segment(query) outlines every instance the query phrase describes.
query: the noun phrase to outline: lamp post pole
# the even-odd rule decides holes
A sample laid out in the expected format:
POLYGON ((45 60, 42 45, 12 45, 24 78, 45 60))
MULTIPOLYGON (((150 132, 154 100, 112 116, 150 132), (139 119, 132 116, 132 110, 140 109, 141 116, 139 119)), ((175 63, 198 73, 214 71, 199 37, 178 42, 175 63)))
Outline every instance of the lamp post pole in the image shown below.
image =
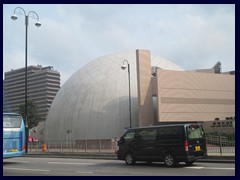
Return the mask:
POLYGON ((126 69, 126 65, 124 63, 126 62, 128 66, 128 76, 129 90, 129 116, 130 124, 130 128, 132 128, 132 124, 131 113, 131 95, 130 80, 130 65, 128 61, 126 60, 124 60, 122 66, 121 65, 122 70, 125 70, 126 69))
POLYGON ((37 20, 38 21, 34 24, 38 27, 42 26, 41 25, 40 21, 39 23, 39 18, 37 13, 33 11, 28 12, 28 14, 27 15, 24 9, 20 7, 16 7, 14 10, 14 14, 11 17, 12 20, 17 20, 17 18, 16 14, 23 15, 25 16, 25 29, 26 27, 25 34, 25 113, 25 124, 26 140, 25 145, 26 143, 26 154, 28 151, 28 113, 27 108, 28 110, 27 101, 27 43, 28 31, 29 17, 30 17, 37 20), (31 14, 33 16, 28 16, 31 14))

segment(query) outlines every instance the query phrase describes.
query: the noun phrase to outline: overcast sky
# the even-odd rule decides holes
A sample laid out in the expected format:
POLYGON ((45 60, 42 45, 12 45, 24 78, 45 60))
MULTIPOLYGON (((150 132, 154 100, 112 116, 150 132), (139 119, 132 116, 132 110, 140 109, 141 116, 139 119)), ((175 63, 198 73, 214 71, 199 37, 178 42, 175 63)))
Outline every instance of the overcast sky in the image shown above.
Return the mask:
POLYGON ((222 70, 225 71, 235 70, 235 5, 229 5, 225 4, 219 5, 214 4, 212 5, 188 5, 182 4, 174 5, 156 4, 150 5, 142 4, 100 5, 57 5, 43 4, 39 5, 35 4, 30 5, 22 4, 3 4, 3 80, 5 72, 25 66, 25 23, 24 16, 18 15, 17 21, 12 21, 10 17, 16 7, 22 7, 26 12, 35 11, 39 16, 42 26, 38 28, 33 25, 37 22, 30 18, 28 33, 28 65, 32 65, 53 66, 55 70, 59 71, 61 75, 61 85, 75 72, 91 61, 101 56, 115 53, 128 52, 135 52, 136 49, 146 49, 151 51, 154 55, 166 58, 186 70, 210 68, 219 60, 222 64, 222 70))

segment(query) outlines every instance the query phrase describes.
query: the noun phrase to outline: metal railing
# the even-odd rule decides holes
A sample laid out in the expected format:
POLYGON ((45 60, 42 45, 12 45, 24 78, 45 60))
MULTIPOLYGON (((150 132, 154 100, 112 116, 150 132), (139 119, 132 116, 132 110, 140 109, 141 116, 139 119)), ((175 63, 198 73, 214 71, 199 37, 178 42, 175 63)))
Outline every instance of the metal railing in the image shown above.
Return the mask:
MULTIPOLYGON (((28 152, 53 152, 64 153, 71 152, 75 153, 82 152, 94 152, 103 153, 105 152, 110 153, 114 153, 117 147, 117 142, 113 139, 82 139, 84 140, 64 141, 55 141, 33 142, 29 142, 28 152), (44 144, 46 149, 44 149, 43 147, 44 144)), ((208 155, 230 156, 235 156, 235 140, 229 140, 228 141, 226 137, 218 136, 207 136, 206 139, 207 149, 208 155)))
POLYGON ((228 140, 226 137, 222 136, 208 136, 206 137, 207 143, 207 150, 208 154, 213 153, 221 155, 219 156, 227 155, 231 155, 235 156, 235 140, 228 140))
POLYGON ((116 148, 117 143, 116 142, 114 139, 83 139, 85 140, 65 141, 55 141, 35 142, 29 142, 29 152, 41 152, 39 151, 48 152, 57 152, 61 153, 68 152, 110 152, 114 153, 116 148), (46 147, 46 149, 43 148, 43 145, 47 146, 46 147))

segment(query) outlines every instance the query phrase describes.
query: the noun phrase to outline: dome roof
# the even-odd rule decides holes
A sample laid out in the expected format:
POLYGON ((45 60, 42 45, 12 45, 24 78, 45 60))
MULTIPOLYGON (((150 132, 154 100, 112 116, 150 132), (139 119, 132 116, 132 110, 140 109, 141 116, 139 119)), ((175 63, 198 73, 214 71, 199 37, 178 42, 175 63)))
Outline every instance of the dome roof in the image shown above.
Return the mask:
MULTIPOLYGON (((120 136, 123 132, 125 128, 129 127, 129 108, 128 75, 127 70, 122 70, 121 65, 126 58, 130 65, 130 75, 132 118, 132 127, 138 126, 137 119, 137 109, 138 105, 137 98, 137 85, 136 62, 136 53, 122 53, 120 54, 116 54, 104 56, 96 59, 80 69, 70 77, 60 89, 53 102, 50 109, 46 120, 45 135, 45 140, 68 140, 68 131, 72 131, 72 140, 82 139, 111 138, 120 136)), ((152 66, 156 66, 168 70, 184 70, 175 64, 163 58, 155 56, 151 56, 151 62, 152 66)))

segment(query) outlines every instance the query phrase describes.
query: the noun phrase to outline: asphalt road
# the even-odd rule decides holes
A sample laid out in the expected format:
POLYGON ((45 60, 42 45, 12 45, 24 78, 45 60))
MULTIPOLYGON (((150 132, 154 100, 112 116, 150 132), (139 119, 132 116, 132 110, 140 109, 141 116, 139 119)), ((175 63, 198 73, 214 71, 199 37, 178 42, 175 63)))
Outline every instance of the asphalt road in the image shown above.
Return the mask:
POLYGON ((95 159, 81 159, 59 158, 47 158, 25 157, 20 158, 4 159, 3 162, 3 176, 235 176, 235 163, 215 163, 197 162, 190 166, 186 166, 183 162, 177 167, 173 168, 169 168, 165 167, 163 163, 156 163, 148 164, 144 162, 137 162, 134 166, 130 166, 126 165, 124 161, 117 160, 95 159))

